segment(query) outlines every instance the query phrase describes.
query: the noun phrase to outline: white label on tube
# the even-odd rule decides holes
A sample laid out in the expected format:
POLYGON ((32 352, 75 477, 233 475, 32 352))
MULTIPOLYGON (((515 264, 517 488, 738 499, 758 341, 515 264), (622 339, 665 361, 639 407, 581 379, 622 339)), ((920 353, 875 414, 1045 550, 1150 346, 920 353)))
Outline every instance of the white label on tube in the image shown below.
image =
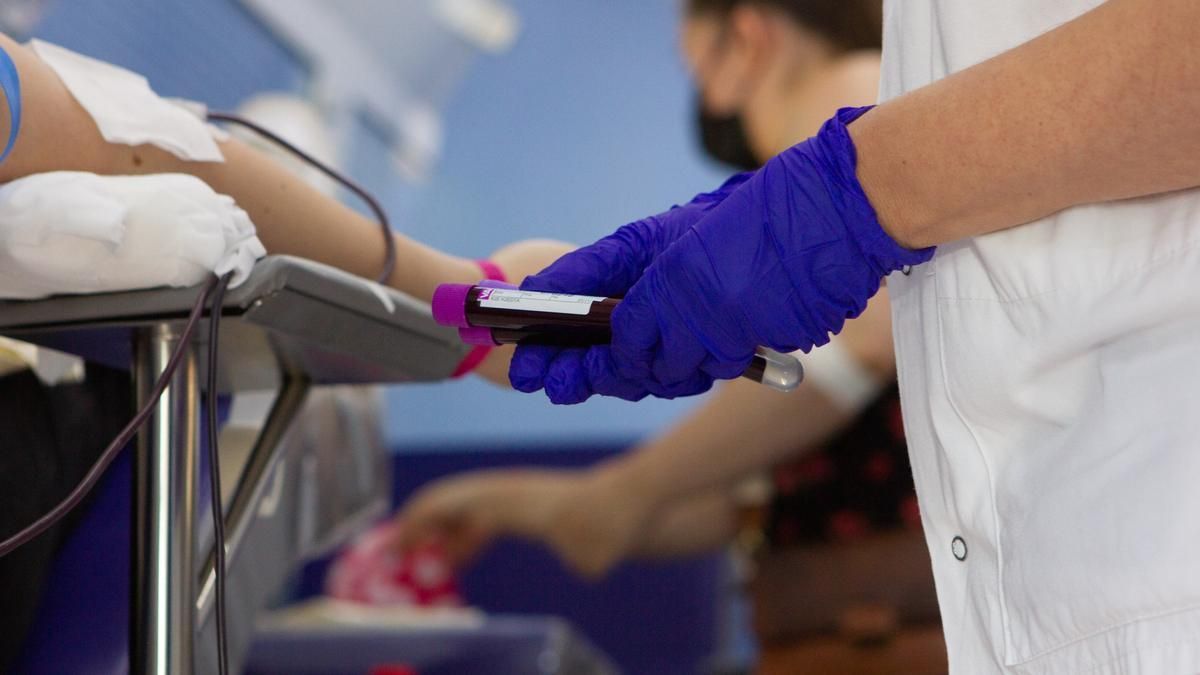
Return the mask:
POLYGON ((478 296, 480 306, 487 308, 566 314, 584 316, 590 312, 592 304, 606 299, 601 297, 512 290, 502 289, 483 289, 478 296))

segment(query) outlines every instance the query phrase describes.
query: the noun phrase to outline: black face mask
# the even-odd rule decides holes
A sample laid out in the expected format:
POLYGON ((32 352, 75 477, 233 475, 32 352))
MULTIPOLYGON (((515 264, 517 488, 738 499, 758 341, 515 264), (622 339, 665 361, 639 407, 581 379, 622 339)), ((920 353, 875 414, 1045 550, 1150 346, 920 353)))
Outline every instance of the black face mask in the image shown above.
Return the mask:
POLYGON ((719 116, 711 114, 706 110, 701 96, 696 96, 696 121, 702 146, 708 156, 720 162, 744 171, 757 169, 763 164, 755 156, 750 146, 743 121, 740 115, 719 116))

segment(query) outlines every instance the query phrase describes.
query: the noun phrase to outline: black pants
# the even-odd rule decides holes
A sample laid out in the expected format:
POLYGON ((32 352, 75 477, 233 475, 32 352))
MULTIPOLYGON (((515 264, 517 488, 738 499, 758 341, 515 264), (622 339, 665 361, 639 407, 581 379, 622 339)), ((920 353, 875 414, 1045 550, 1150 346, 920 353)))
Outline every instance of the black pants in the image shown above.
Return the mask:
MULTIPOLYGON (((49 510, 75 487, 109 442, 118 434, 131 416, 132 399, 129 373, 90 366, 84 383, 48 387, 30 373, 26 372, 0 378, 0 538, 7 538, 49 510)), ((45 579, 61 542, 65 539, 75 521, 70 517, 0 561, 0 673, 7 672, 25 639, 37 609, 45 579)))

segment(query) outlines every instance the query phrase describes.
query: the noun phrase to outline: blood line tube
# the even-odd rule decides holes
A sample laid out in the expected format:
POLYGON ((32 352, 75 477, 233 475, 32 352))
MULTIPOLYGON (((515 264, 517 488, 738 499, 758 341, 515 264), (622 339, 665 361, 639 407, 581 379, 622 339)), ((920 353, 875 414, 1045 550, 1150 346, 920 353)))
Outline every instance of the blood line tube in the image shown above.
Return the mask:
MULTIPOLYGON (((611 339, 611 315, 621 301, 616 298, 524 291, 494 282, 480 285, 447 284, 437 287, 432 303, 435 321, 443 325, 458 327, 464 342, 477 345, 528 344, 563 346, 586 346, 609 343, 611 339)), ((742 376, 781 391, 793 391, 803 379, 803 369, 796 357, 760 347, 742 376)))

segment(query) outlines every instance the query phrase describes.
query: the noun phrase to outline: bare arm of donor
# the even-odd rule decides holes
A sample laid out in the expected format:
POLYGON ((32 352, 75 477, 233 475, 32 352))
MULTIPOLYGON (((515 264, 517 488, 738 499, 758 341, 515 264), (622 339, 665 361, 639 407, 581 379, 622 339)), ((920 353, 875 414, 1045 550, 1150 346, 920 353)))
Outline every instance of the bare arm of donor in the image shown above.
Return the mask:
MULTIPOLYGON (((377 224, 313 188, 268 157, 233 139, 220 144, 225 163, 187 162, 157 147, 121 145, 106 143, 92 119, 55 74, 34 52, 0 33, 0 46, 13 58, 21 78, 23 121, 12 155, 0 165, 0 183, 36 173, 69 170, 111 175, 163 173, 187 173, 202 179, 216 191, 231 196, 249 214, 267 251, 304 257, 373 279, 382 267, 384 251, 377 224)), ((395 233, 398 263, 388 284, 426 302, 438 283, 471 283, 479 280, 482 273, 474 261, 442 252, 395 233)), ((503 247, 492 259, 513 280, 536 272, 570 249, 568 245, 548 241, 534 241, 503 247)), ((512 350, 498 348, 477 371, 491 381, 507 385, 507 364, 512 350)), ((8 114, 0 115, 0 140, 8 141, 8 114)))

